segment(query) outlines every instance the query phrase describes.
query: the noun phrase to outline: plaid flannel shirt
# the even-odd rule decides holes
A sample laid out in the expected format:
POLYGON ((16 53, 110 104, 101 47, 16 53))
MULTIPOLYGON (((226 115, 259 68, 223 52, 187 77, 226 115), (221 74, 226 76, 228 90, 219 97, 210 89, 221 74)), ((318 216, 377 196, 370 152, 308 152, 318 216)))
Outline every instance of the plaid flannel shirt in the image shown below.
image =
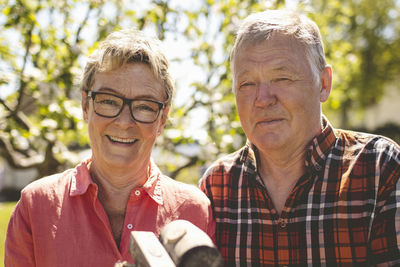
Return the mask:
POLYGON ((307 171, 298 181, 286 202, 280 216, 274 208, 265 186, 257 172, 255 152, 249 142, 242 149, 215 162, 207 171, 200 182, 200 187, 210 198, 217 225, 216 232, 217 244, 225 260, 226 266, 300 266, 343 266, 400 265, 400 147, 391 140, 378 136, 335 129, 323 118, 324 130, 310 142, 305 163, 307 171))

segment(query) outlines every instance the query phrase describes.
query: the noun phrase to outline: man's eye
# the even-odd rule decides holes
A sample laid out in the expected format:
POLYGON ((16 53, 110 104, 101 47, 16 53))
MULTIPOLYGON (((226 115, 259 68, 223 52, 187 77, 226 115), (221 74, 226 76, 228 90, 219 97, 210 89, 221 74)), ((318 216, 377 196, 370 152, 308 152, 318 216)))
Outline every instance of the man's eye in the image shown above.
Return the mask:
POLYGON ((277 78, 273 81, 277 82, 286 81, 290 81, 292 80, 286 77, 279 77, 281 78, 277 78))
POLYGON ((251 82, 247 82, 245 83, 244 83, 240 86, 243 87, 253 86, 256 84, 251 82))
POLYGON ((239 89, 243 89, 242 90, 248 89, 256 85, 255 84, 255 83, 250 82, 246 82, 244 83, 243 83, 239 85, 239 89))

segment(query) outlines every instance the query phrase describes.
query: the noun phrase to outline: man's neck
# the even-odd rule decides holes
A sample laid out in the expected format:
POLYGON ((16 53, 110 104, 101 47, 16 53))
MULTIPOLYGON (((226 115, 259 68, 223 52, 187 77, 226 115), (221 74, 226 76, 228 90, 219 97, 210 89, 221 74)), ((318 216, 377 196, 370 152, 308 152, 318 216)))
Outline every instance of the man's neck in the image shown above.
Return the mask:
POLYGON ((267 189, 269 196, 271 197, 275 207, 279 214, 281 213, 286 201, 300 177, 305 173, 305 158, 306 151, 304 148, 284 154, 281 150, 278 154, 270 151, 264 154, 262 150, 258 150, 257 156, 257 169, 267 189))

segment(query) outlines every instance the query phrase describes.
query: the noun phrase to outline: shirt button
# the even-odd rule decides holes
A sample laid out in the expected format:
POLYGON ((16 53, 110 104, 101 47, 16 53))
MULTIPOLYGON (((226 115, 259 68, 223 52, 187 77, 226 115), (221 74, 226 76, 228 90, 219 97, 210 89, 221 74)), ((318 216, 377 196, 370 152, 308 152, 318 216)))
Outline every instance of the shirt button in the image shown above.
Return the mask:
POLYGON ((130 231, 133 227, 133 225, 132 224, 128 224, 127 227, 130 231))
POLYGON ((135 193, 136 196, 138 196, 142 193, 138 190, 136 190, 135 193))
POLYGON ((287 227, 287 223, 285 219, 280 219, 279 222, 279 226, 281 229, 285 229, 287 227))

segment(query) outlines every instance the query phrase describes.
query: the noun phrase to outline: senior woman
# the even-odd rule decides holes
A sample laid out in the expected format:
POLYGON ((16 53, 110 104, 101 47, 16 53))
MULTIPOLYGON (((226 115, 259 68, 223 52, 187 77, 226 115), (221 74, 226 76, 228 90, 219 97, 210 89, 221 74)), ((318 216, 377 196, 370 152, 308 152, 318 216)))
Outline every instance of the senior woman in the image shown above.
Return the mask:
POLYGON ((108 36, 90 58, 86 66, 82 83, 82 107, 84 119, 88 125, 92 156, 73 169, 35 181, 22 190, 21 197, 10 219, 6 240, 5 259, 5 266, 111 266, 119 260, 133 262, 129 252, 129 235, 132 230, 151 231, 158 235, 163 226, 176 219, 186 219, 205 231, 213 238, 215 226, 210 210, 210 202, 202 192, 194 186, 177 182, 163 175, 151 159, 151 152, 156 139, 161 133, 166 122, 174 89, 168 69, 168 62, 159 47, 159 42, 136 31, 119 31, 108 36))

